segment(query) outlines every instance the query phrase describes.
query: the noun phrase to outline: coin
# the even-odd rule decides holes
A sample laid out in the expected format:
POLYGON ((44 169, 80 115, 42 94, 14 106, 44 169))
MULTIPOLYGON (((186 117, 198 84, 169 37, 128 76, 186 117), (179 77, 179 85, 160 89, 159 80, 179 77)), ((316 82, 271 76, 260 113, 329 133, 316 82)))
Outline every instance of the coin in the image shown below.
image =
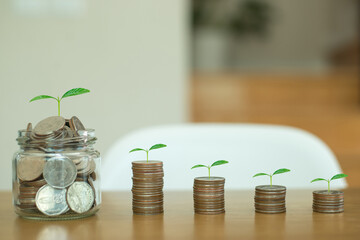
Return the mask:
POLYGON ((21 185, 27 187, 32 187, 37 188, 37 189, 46 184, 46 183, 45 179, 41 178, 41 179, 34 181, 24 182, 23 181, 21 185))
POLYGON ((50 216, 54 216, 59 215, 66 212, 69 209, 66 201, 66 189, 58 189, 54 188, 49 185, 44 185, 44 186, 40 188, 37 194, 35 199, 36 205, 39 210, 46 215, 50 216))
POLYGON ((255 212, 262 213, 270 214, 281 213, 286 212, 286 205, 285 201, 286 193, 286 187, 278 185, 259 185, 261 186, 256 186, 255 190, 255 194, 254 198, 255 202, 254 204, 255 208, 255 212))
POLYGON ((26 130, 26 132, 25 136, 29 138, 31 137, 32 127, 32 123, 28 123, 26 130))
POLYGON ((194 203, 194 212, 198 214, 212 215, 217 214, 221 214, 225 212, 224 190, 225 178, 219 177, 198 177, 194 179, 193 193, 194 203))
POLYGON ((65 120, 63 117, 59 116, 51 116, 53 117, 49 117, 39 122, 35 127, 33 131, 37 135, 43 136, 44 135, 49 135, 56 131, 57 131, 61 130, 64 126, 65 124, 65 120))
POLYGON ((76 132, 80 130, 85 130, 85 128, 81 121, 75 116, 74 116, 70 119, 69 124, 71 129, 76 132))
POLYGON ((64 130, 66 131, 66 137, 67 137, 71 138, 75 136, 75 134, 71 128, 67 126, 64 126, 64 130))
POLYGON ((95 171, 91 173, 90 176, 94 182, 95 180, 96 182, 97 177, 96 173, 95 172, 95 171))
POLYGON ((53 157, 48 160, 47 161, 45 165, 43 173, 44 177, 44 178, 49 185, 55 188, 64 188, 70 185, 75 181, 77 173, 76 167, 74 163, 68 158, 63 156, 59 156, 57 157, 53 157))
POLYGON ((325 213, 340 213, 344 211, 344 195, 342 191, 333 191, 321 190, 319 191, 314 191, 313 194, 313 210, 314 212, 325 213))
POLYGON ((134 214, 148 215, 159 214, 163 212, 163 178, 164 174, 163 169, 163 163, 160 161, 133 161, 132 164, 133 178, 132 176, 133 184, 132 190, 133 196, 133 202, 132 200, 134 214))
POLYGON ((88 160, 87 163, 86 167, 77 171, 77 173, 79 176, 83 176, 83 175, 87 176, 91 174, 96 168, 96 166, 95 161, 91 160, 88 160))
POLYGON ((79 213, 83 213, 87 211, 93 206, 94 200, 94 192, 92 188, 88 183, 84 182, 74 182, 69 188, 67 192, 67 201, 69 206, 74 212, 79 213))
POLYGON ((19 159, 17 163, 17 174, 19 178, 20 179, 24 181, 31 181, 36 179, 41 176, 45 164, 45 160, 44 158, 40 156, 28 155, 29 156, 24 156, 19 159))

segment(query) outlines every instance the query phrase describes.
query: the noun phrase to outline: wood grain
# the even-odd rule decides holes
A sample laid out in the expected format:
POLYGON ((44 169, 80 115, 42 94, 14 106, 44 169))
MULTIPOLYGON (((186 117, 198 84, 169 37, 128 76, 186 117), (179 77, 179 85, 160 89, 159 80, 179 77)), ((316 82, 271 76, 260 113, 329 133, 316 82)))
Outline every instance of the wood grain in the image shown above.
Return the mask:
POLYGON ((165 192, 165 213, 161 215, 149 216, 133 215, 131 209, 131 192, 123 192, 103 193, 103 204, 97 215, 85 219, 65 221, 34 221, 23 219, 15 214, 12 208, 11 192, 0 192, 0 231, 2 240, 21 239, 51 240, 56 239, 87 239, 91 240, 112 239, 194 239, 198 240, 205 239, 297 239, 358 239, 360 232, 360 209, 358 205, 360 198, 360 189, 346 189, 345 194, 345 212, 338 214, 321 214, 312 212, 312 194, 310 190, 293 191, 289 190, 287 194, 287 213, 271 215, 255 213, 253 206, 253 191, 226 191, 226 214, 212 216, 193 214, 193 207, 192 192, 165 192))

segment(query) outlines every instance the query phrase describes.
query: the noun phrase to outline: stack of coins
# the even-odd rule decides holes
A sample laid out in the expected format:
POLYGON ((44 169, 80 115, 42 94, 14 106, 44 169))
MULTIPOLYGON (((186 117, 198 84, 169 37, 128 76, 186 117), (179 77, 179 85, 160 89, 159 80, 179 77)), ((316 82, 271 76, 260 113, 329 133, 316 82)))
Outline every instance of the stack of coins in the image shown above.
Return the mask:
POLYGON ((45 180, 43 179, 42 179, 30 182, 23 182, 19 184, 18 185, 18 197, 19 205, 24 209, 37 209, 36 206, 35 197, 38 191, 42 186, 46 184, 45 180))
POLYGON ((65 119, 59 116, 53 116, 40 121, 33 130, 30 122, 23 137, 22 135, 18 141, 22 145, 25 150, 16 161, 16 165, 17 181, 13 183, 14 191, 14 201, 16 206, 22 211, 42 213, 48 216, 55 216, 66 213, 69 210, 76 213, 83 213, 91 209, 96 206, 94 182, 96 179, 96 175, 95 171, 96 167, 95 161, 91 156, 84 154, 70 154, 66 157, 67 152, 72 153, 77 150, 82 141, 86 139, 78 133, 86 129, 78 118, 65 119), (62 148, 61 154, 55 150, 56 147, 62 148))
POLYGON ((150 215, 163 213, 163 178, 164 174, 163 169, 163 163, 160 161, 132 161, 133 179, 132 177, 133 183, 132 191, 133 197, 132 206, 134 215, 135 214, 150 215))
POLYGON ((255 211, 259 213, 267 213, 271 214, 276 213, 281 213, 286 212, 285 200, 286 192, 286 187, 277 185, 260 185, 255 188, 255 195, 254 199, 255 201, 255 211))
POLYGON ((327 190, 321 190, 319 191, 314 191, 313 194, 313 210, 314 212, 325 213, 339 213, 344 212, 344 193, 341 191, 332 191, 328 192, 327 190))
POLYGON ((225 212, 224 190, 225 178, 221 177, 198 177, 194 179, 194 191, 193 195, 194 201, 194 209, 195 213, 200 214, 204 214, 208 215, 215 214, 220 214, 225 212))

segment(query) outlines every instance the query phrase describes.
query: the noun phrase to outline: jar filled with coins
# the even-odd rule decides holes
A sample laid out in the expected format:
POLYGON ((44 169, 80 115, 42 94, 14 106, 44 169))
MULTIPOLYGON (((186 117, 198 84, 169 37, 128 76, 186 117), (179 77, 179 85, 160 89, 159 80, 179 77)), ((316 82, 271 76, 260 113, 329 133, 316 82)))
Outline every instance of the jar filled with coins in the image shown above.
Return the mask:
POLYGON ((30 122, 25 130, 19 130, 17 141, 20 148, 15 154, 13 160, 13 203, 17 214, 23 217, 33 219, 69 219, 86 217, 94 214, 99 210, 101 203, 100 176, 100 170, 101 158, 99 152, 93 148, 96 141, 95 132, 93 129, 86 129, 77 117, 66 119, 60 116, 52 116, 41 121, 33 128, 30 122))

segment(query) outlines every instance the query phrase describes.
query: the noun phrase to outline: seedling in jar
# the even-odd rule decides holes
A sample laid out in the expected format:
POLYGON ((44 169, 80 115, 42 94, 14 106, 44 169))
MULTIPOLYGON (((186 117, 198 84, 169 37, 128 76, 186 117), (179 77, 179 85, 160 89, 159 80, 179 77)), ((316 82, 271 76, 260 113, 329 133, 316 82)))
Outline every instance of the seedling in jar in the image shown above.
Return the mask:
POLYGON ((326 181, 328 184, 328 193, 330 193, 330 182, 333 180, 344 178, 348 176, 349 175, 343 174, 338 174, 334 175, 331 179, 318 178, 314 179, 309 183, 312 183, 318 181, 326 181))
POLYGON ((208 166, 199 164, 192 167, 191 169, 197 168, 204 167, 208 169, 208 175, 210 180, 210 170, 212 167, 221 165, 229 163, 228 161, 224 160, 219 160, 213 163, 213 164, 208 166))
POLYGON ((289 169, 284 168, 276 170, 273 174, 262 173, 258 173, 253 176, 253 177, 264 176, 265 176, 265 175, 270 177, 270 186, 272 186, 272 177, 275 175, 285 173, 290 171, 289 169))
POLYGON ((64 95, 60 98, 61 97, 55 97, 47 95, 40 95, 33 98, 28 102, 32 102, 37 100, 48 99, 53 99, 57 101, 58 105, 58 116, 60 116, 60 104, 62 99, 68 97, 75 96, 90 92, 90 90, 83 88, 75 88, 73 89, 72 89, 63 94, 64 95))
POLYGON ((167 145, 163 144, 156 144, 154 145, 148 149, 136 148, 133 149, 129 151, 129 153, 137 151, 145 151, 146 153, 147 161, 146 159, 147 163, 149 159, 149 151, 162 148, 167 147, 167 145))

